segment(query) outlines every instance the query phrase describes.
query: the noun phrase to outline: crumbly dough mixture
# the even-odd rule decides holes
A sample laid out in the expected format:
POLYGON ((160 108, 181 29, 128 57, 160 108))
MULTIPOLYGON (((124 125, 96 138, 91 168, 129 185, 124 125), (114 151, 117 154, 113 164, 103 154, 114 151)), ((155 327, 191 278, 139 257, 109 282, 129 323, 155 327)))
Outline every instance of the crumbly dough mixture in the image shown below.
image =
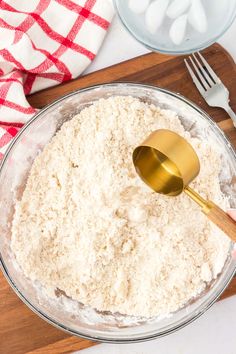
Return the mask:
POLYGON ((191 137, 173 111, 165 110, 132 97, 112 97, 108 99, 101 99, 82 111, 70 121, 65 123, 61 129, 36 159, 32 167, 22 199, 17 203, 13 224, 11 245, 18 263, 27 277, 40 283, 51 297, 58 288, 73 299, 97 309, 131 315, 149 317, 168 314, 178 309, 203 290, 210 281, 221 271, 228 253, 230 241, 223 233, 207 220, 198 207, 184 194, 176 198, 163 196, 155 193, 144 184, 136 174, 132 162, 132 151, 150 132, 160 128, 170 129, 180 134, 190 142, 197 152, 201 163, 201 172, 192 185, 204 196, 211 198, 223 207, 227 207, 227 201, 220 190, 219 179, 221 160, 219 153, 209 142, 191 137))

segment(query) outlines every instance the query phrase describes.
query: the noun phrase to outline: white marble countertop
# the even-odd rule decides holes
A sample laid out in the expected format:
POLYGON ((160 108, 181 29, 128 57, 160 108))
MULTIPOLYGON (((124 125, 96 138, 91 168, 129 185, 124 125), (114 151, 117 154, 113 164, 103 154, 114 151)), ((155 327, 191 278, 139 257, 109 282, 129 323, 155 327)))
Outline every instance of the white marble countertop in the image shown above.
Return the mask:
MULTIPOLYGON (((236 354, 236 296, 235 296, 217 303, 204 315, 193 323, 173 334, 167 337, 162 338, 149 342, 137 344, 121 345, 102 344, 79 352, 85 354, 167 354, 236 354)), ((109 32, 97 57, 87 70, 86 73, 92 72, 97 70, 123 61, 143 54, 148 52, 148 50, 131 37, 122 26, 116 16, 111 26, 109 32)), ((218 42, 224 46, 236 61, 236 47, 235 43, 236 31, 236 20, 231 27, 218 42)))

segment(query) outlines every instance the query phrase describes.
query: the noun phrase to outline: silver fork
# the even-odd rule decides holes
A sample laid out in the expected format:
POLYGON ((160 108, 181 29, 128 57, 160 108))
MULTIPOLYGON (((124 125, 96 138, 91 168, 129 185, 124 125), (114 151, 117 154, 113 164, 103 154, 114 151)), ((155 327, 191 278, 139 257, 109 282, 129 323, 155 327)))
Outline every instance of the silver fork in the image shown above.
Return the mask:
POLYGON ((200 93, 205 100, 208 104, 210 106, 223 108, 230 116, 233 122, 234 127, 236 127, 236 115, 232 109, 229 104, 229 92, 222 82, 202 55, 199 52, 188 57, 188 60, 184 59, 184 61, 193 81, 198 89, 200 93), (191 66, 189 62, 193 65, 191 66))

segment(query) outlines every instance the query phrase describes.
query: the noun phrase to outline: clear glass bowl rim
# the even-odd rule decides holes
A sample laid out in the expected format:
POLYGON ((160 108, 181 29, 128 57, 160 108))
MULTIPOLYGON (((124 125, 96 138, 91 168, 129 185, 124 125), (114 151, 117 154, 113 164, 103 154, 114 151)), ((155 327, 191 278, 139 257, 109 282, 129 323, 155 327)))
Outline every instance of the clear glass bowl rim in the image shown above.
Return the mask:
MULTIPOLYGON (((100 336, 89 336, 72 329, 52 319, 45 313, 32 304, 19 290, 8 272, 1 254, 0 252, 0 266, 6 279, 11 287, 17 295, 23 302, 26 305, 36 314, 47 322, 55 327, 64 331, 72 335, 80 337, 85 339, 99 342, 120 344, 123 343, 136 343, 156 339, 171 334, 193 322, 208 310, 222 294, 234 276, 236 271, 236 264, 233 270, 229 273, 227 278, 223 284, 220 290, 211 297, 202 309, 180 324, 169 329, 153 335, 142 335, 142 337, 133 339, 121 339, 115 338, 113 339, 100 336)), ((233 146, 224 133, 210 117, 207 113, 190 100, 179 94, 153 85, 149 85, 129 82, 122 82, 120 83, 108 83, 89 86, 85 88, 77 90, 63 96, 47 105, 37 113, 25 124, 12 141, 7 150, 0 164, 0 175, 1 175, 3 167, 8 158, 9 153, 23 133, 32 123, 41 117, 47 110, 52 108, 64 100, 80 93, 83 93, 105 87, 109 87, 114 88, 126 85, 126 86, 137 87, 155 90, 173 97, 180 100, 188 105, 202 115, 203 115, 210 125, 214 127, 229 146, 231 147, 236 161, 236 153, 233 146)))
POLYGON ((124 27, 127 31, 129 33, 140 43, 145 46, 145 47, 151 51, 157 52, 162 54, 173 55, 184 55, 199 51, 204 49, 210 46, 216 42, 220 37, 222 37, 231 26, 234 21, 236 17, 236 5, 235 8, 234 13, 232 13, 232 15, 231 19, 227 25, 224 28, 221 33, 220 33, 200 46, 194 47, 190 50, 164 50, 157 47, 158 46, 154 47, 149 45, 144 41, 132 30, 131 29, 128 24, 124 19, 118 9, 117 2, 118 4, 119 0, 113 0, 114 7, 119 18, 124 27))

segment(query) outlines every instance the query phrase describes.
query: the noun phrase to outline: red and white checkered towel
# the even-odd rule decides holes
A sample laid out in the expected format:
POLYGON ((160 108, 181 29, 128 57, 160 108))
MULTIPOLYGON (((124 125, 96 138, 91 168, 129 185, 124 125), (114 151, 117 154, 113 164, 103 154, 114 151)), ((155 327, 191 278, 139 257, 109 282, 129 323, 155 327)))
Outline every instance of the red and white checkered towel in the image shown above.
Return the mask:
POLYGON ((113 16, 113 8, 110 0, 0 0, 0 160, 10 142, 25 122, 35 114, 36 109, 29 105, 25 96, 36 91, 58 84, 76 77, 81 74, 94 58, 99 49, 113 16))

